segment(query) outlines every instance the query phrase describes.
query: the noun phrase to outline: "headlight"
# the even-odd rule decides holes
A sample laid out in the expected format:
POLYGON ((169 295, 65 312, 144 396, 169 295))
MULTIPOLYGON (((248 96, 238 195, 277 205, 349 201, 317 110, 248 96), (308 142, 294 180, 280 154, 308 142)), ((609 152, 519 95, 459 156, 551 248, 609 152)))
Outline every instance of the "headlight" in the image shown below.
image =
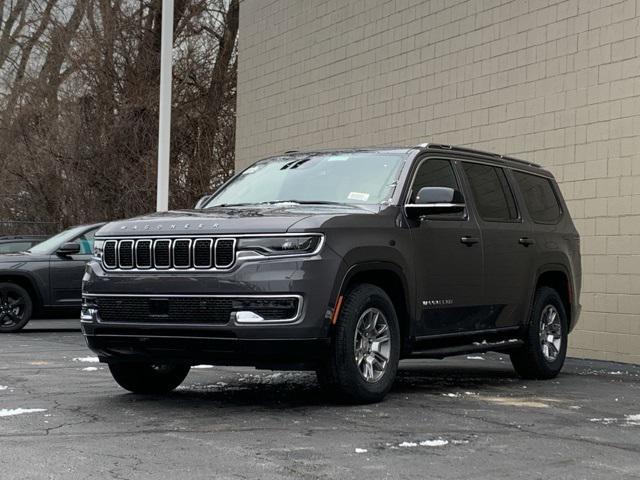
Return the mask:
POLYGON ((104 241, 105 240, 100 240, 96 239, 95 241, 94 239, 93 250, 93 259, 97 261, 101 261, 103 253, 104 241))
POLYGON ((266 237, 238 238, 237 251, 253 251, 265 256, 302 255, 308 255, 318 253, 323 237, 320 235, 309 235, 305 236, 288 236, 266 237))

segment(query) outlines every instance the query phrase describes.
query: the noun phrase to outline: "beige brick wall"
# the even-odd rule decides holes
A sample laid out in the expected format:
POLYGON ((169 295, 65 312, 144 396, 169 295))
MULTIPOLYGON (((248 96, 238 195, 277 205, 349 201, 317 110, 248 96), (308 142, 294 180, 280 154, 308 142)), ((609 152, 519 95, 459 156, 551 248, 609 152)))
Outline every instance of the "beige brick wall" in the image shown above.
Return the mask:
POLYGON ((640 0, 243 0, 241 4, 238 97, 237 161, 239 168, 261 157, 291 149, 320 147, 418 143, 428 141, 458 144, 514 155, 544 164, 556 174, 583 239, 584 290, 581 298, 584 309, 579 327, 571 339, 571 355, 640 363, 640 0))

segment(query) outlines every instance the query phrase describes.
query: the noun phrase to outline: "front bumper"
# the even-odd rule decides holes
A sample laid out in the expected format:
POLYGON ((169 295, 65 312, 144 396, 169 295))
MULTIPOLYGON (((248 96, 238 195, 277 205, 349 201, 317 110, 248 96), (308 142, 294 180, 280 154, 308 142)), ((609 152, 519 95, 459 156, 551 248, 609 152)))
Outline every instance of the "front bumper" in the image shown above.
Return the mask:
MULTIPOLYGON (((246 262, 227 272, 106 272, 97 262, 90 262, 87 266, 83 284, 84 307, 81 320, 82 330, 89 346, 103 361, 172 360, 190 363, 249 364, 306 362, 315 360, 322 355, 328 342, 335 283, 343 264, 340 257, 326 247, 320 254, 312 257, 246 262), (236 311, 225 321, 192 321, 182 312, 173 314, 168 310, 156 320, 132 321, 126 315, 114 322, 112 310, 109 322, 102 318, 99 307, 91 302, 94 298, 119 296, 126 298, 182 299, 199 298, 243 299, 286 298, 300 299, 295 314, 280 318, 250 314, 250 304, 240 316, 236 311)), ((136 318, 132 310, 131 319, 136 318)))

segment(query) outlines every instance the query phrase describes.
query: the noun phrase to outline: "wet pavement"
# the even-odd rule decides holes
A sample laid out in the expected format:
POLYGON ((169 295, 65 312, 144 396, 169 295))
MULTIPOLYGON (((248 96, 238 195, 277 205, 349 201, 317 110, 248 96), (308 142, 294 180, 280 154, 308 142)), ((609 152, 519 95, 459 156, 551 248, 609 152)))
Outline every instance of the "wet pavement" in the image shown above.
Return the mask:
POLYGON ((108 371, 85 346, 76 321, 34 321, 23 333, 0 336, 0 479, 134 479, 151 478, 244 479, 407 478, 542 479, 640 479, 640 366, 569 359, 562 375, 553 381, 523 381, 516 377, 505 355, 469 355, 441 361, 403 361, 394 389, 383 403, 363 406, 334 405, 321 393, 311 373, 259 371, 249 368, 195 367, 178 391, 166 396, 139 396, 126 393, 113 382, 108 371))

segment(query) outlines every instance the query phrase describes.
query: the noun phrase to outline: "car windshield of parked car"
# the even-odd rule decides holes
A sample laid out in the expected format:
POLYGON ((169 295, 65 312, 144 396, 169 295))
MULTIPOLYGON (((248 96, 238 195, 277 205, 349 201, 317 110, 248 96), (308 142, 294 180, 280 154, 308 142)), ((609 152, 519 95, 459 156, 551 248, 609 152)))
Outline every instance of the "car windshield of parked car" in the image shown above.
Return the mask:
POLYGON ((80 226, 71 228, 60 233, 34 246, 26 252, 34 254, 50 254, 65 243, 73 241, 86 230, 86 226, 80 226))
POLYGON ((390 199, 393 193, 399 172, 407 156, 405 152, 391 151, 330 153, 291 155, 276 157, 260 161, 242 172, 208 202, 205 208, 224 206, 239 206, 261 204, 274 204, 284 202, 358 204, 379 204, 390 199))

